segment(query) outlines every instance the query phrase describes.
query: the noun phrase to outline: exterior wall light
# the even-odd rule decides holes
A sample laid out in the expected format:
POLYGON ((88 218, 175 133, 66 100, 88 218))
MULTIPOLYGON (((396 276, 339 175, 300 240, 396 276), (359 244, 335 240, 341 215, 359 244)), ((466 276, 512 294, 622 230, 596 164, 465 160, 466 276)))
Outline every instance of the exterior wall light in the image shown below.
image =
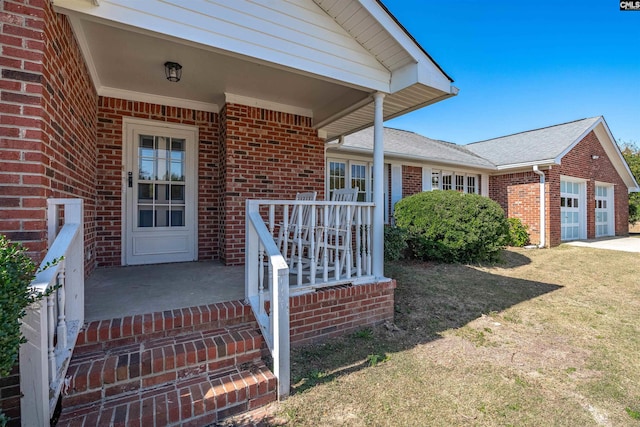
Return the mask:
POLYGON ((599 159, 599 155, 593 155, 590 157, 594 160, 595 160, 599 159))
POLYGON ((182 67, 179 63, 173 62, 167 62, 164 64, 165 68, 165 74, 167 79, 171 82, 179 82, 181 78, 182 74, 182 67))

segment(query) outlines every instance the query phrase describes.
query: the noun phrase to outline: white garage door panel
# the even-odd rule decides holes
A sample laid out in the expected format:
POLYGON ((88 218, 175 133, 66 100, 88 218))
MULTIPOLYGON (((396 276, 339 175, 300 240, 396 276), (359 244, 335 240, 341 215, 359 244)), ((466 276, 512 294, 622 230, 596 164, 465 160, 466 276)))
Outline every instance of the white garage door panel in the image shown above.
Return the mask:
POLYGON ((614 216, 613 208, 614 209, 613 197, 614 191, 613 186, 596 184, 595 189, 595 229, 596 237, 612 236, 615 235, 614 216))
POLYGON ((585 195, 585 186, 584 182, 580 182, 568 180, 561 180, 561 198, 560 202, 561 214, 561 240, 566 241, 586 238, 585 195))

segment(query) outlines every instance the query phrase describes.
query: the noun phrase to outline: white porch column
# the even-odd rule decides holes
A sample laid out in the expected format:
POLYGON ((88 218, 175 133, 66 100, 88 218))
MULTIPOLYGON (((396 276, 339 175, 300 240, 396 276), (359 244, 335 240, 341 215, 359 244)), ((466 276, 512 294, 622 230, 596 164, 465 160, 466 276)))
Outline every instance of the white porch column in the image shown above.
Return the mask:
POLYGON ((373 95, 374 101, 374 139, 373 162, 373 200, 375 204, 373 219, 373 231, 372 272, 376 279, 384 278, 384 184, 384 163, 383 124, 383 101, 385 94, 378 92, 373 95))

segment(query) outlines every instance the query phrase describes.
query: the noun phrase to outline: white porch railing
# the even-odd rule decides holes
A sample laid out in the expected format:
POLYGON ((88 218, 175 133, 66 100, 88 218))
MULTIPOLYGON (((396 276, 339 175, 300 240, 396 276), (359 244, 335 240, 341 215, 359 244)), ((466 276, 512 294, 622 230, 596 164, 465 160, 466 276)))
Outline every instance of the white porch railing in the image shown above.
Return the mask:
POLYGON ((274 360, 274 373, 278 380, 279 398, 287 396, 289 392, 289 295, 312 291, 318 288, 348 283, 365 283, 374 281, 372 269, 372 235, 373 203, 294 200, 246 200, 246 213, 245 294, 251 305, 274 360))
POLYGON ((274 374, 278 381, 278 398, 283 399, 289 394, 290 384, 290 351, 289 328, 289 269, 260 216, 256 204, 249 200, 247 202, 245 272, 245 295, 251 306, 273 358, 274 374), (265 283, 265 270, 266 268, 268 281, 265 283))
POLYGON ((22 321, 22 333, 28 341, 20 347, 20 384, 23 395, 21 401, 21 426, 48 426, 58 398, 64 386, 66 373, 79 330, 84 321, 84 251, 83 208, 82 199, 48 199, 49 250, 40 267, 59 259, 63 259, 55 265, 37 274, 32 284, 34 291, 43 293, 53 288, 58 287, 50 295, 29 307, 22 321), (60 228, 61 218, 65 219, 60 228))

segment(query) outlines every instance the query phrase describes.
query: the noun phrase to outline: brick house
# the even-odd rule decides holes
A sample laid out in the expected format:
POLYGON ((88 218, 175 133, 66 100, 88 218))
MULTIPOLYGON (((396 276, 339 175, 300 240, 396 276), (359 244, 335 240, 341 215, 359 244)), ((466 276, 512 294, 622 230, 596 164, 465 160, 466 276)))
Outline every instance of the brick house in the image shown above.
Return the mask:
MULTIPOLYGON (((62 412, 64 421, 143 423, 161 415, 170 424, 208 422, 288 394, 289 308, 293 344, 331 336, 393 317, 393 282, 383 273, 383 121, 456 95, 457 90, 444 72, 379 1, 203 1, 177 2, 110 0, 4 0, 0 5, 0 138, 0 232, 25 244, 36 260, 54 256, 53 249, 61 248, 66 260, 42 281, 43 288, 59 282, 65 291, 30 310, 25 321, 30 342, 21 349, 20 369, 2 383, 2 410, 24 425, 48 425, 62 387, 69 390, 66 407, 81 404, 77 412, 62 412), (245 265, 246 304, 238 301, 84 323, 84 281, 97 267, 218 259, 228 265, 245 265), (372 125, 378 178, 369 202, 331 203, 325 191, 325 143, 372 125), (289 296, 288 266, 274 248, 273 234, 284 228, 296 204, 291 200, 300 192, 317 192, 318 236, 307 251, 309 272, 289 296), (182 375, 219 362, 201 360, 200 345, 210 357, 219 342, 228 343, 223 355, 233 350, 254 348, 259 358, 262 342, 274 356, 274 375, 265 367, 225 374, 235 389, 214 382, 223 380, 194 376, 188 384, 178 383, 182 375), (318 234, 329 229, 329 212, 351 215, 363 235, 344 229, 345 241, 359 245, 357 253, 347 244, 330 248, 318 234), (166 337, 153 352, 117 350, 122 343, 143 342, 148 337, 166 337), (89 364, 70 358, 76 346, 104 352, 89 364), (228 329, 213 342, 190 336, 206 329, 228 329), (259 326, 264 338, 250 330, 228 330, 245 321, 259 326), (181 343, 165 341, 175 335, 188 337, 193 353, 181 343), (188 353, 178 370, 178 348, 188 353), (150 388, 165 387, 163 396, 154 396, 150 388), (339 253, 348 259, 330 259, 326 254, 339 253), (174 407, 159 404, 173 399, 181 403, 174 407), (269 199, 251 205, 247 199, 269 199)), ((255 353, 236 356, 238 363, 255 357, 255 353)))
MULTIPOLYGON (((490 197, 501 205, 508 217, 520 218, 529 228, 531 242, 544 246, 557 246, 563 241, 621 235, 628 235, 628 193, 639 189, 603 117, 595 117, 461 146, 431 139, 408 131, 385 128, 385 221, 389 221, 389 214, 399 199, 418 192, 439 189, 476 193, 490 197)), ((327 190, 332 191, 334 170, 344 170, 348 181, 363 188, 368 188, 368 180, 357 178, 370 176, 372 144, 370 140, 371 128, 347 136, 339 143, 329 145, 327 149, 327 190)))

